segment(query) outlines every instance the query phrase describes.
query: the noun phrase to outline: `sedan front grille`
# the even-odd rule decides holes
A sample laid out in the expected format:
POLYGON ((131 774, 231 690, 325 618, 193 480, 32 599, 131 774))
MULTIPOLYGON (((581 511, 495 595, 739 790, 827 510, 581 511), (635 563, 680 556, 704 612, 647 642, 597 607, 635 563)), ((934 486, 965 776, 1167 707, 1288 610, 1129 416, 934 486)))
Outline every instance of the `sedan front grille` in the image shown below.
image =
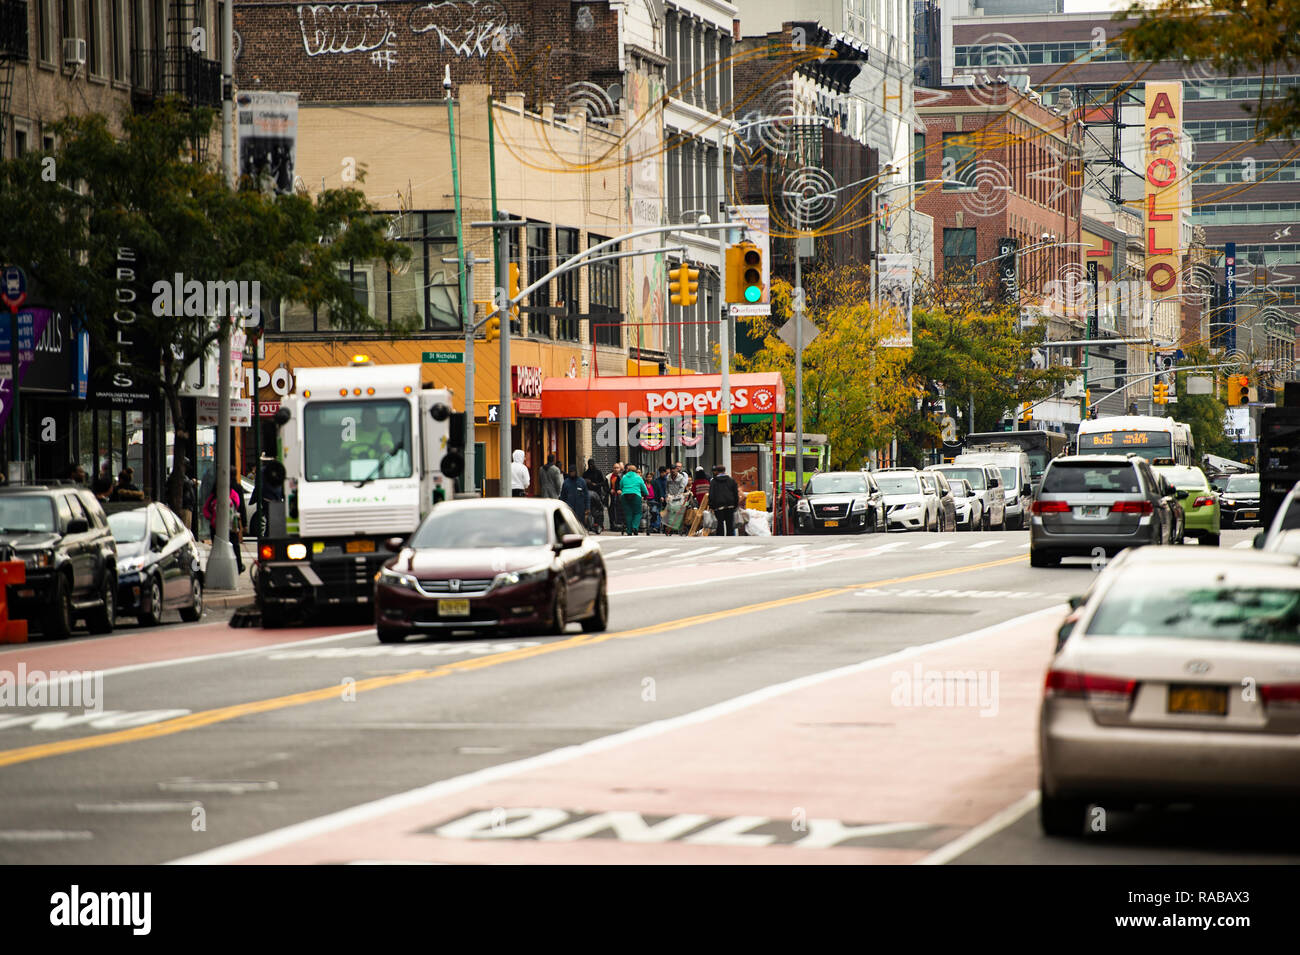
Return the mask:
POLYGON ((441 579, 419 580, 419 587, 425 594, 443 596, 472 596, 484 594, 491 586, 494 578, 475 578, 473 579, 441 579))

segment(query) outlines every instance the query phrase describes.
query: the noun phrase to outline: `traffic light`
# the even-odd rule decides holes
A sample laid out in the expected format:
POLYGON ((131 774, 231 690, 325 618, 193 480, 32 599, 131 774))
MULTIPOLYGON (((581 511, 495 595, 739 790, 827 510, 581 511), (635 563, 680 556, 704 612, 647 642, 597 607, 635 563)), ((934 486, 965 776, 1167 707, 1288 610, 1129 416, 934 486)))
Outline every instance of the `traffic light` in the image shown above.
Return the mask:
POLYGON ((1033 403, 1029 402, 1025 402, 1022 404, 1021 421, 1033 421, 1033 403))
POLYGON ((520 314, 518 303, 514 301, 520 293, 520 269, 518 263, 510 262, 508 268, 507 298, 512 302, 509 309, 512 325, 519 320, 520 314))
POLYGON ((1169 386, 1162 382, 1156 382, 1153 387, 1153 399, 1155 403, 1163 405, 1168 403, 1169 390, 1169 386))
POLYGON ((694 304, 697 300, 699 270, 690 268, 684 261, 678 268, 669 270, 669 281, 670 300, 673 304, 683 307, 688 307, 694 304))
POLYGON ((755 304, 761 302, 764 294, 763 281, 763 253, 755 243, 747 241, 743 241, 729 246, 726 252, 727 291, 727 303, 732 304, 755 304))
POLYGON ((1247 375, 1228 375, 1226 381, 1227 389, 1227 405, 1232 406, 1244 405, 1249 403, 1249 379, 1247 375))
POLYGON ((501 320, 499 316, 493 316, 485 323, 485 342, 491 342, 500 338, 501 320))

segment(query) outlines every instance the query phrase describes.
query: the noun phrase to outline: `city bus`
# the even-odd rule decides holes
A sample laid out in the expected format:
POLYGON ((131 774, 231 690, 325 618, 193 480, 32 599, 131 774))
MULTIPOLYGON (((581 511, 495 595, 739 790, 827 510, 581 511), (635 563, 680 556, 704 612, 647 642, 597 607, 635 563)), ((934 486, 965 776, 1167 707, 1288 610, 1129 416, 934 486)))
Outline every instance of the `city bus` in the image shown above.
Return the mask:
POLYGON ((1079 454, 1099 453, 1136 454, 1156 464, 1196 465, 1190 426, 1170 418, 1139 415, 1125 415, 1086 420, 1079 424, 1076 448, 1079 454))

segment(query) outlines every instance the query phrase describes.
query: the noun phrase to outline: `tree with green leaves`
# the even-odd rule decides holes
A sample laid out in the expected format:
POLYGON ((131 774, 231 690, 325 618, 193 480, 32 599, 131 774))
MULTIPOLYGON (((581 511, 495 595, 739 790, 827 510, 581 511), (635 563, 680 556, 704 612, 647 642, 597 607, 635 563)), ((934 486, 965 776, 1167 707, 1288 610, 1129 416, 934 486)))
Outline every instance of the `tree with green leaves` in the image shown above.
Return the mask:
MULTIPOLYGON (((1235 457, 1236 448, 1225 432, 1225 418, 1227 406, 1216 394, 1196 395, 1187 393, 1187 379, 1190 373, 1205 376, 1214 375, 1212 371, 1177 374, 1177 402, 1169 405, 1170 414, 1176 420, 1190 425, 1195 451, 1198 458, 1211 454, 1231 458, 1235 457)), ((1214 363, 1206 345, 1197 345, 1188 348, 1179 364, 1190 366, 1201 366, 1214 363)))
POLYGON ((96 355, 112 351, 119 331, 112 317, 122 302, 119 249, 132 249, 137 279, 132 340, 157 354, 157 367, 133 369, 162 396, 175 430, 172 473, 167 490, 168 504, 179 510, 186 463, 184 450, 188 429, 180 397, 186 370, 215 346, 221 329, 214 317, 160 314, 148 292, 156 279, 260 283, 261 302, 293 301, 325 309, 335 327, 348 330, 376 329, 376 322, 357 301, 340 267, 352 260, 398 261, 409 253, 384 235, 387 225, 357 189, 326 190, 318 194, 271 195, 246 182, 243 189, 231 189, 216 163, 203 154, 215 131, 215 113, 168 100, 145 112, 124 115, 118 133, 103 115, 69 116, 55 126, 58 146, 52 153, 30 153, 0 164, 0 261, 23 265, 32 280, 33 298, 82 318, 88 328, 96 355))
POLYGON ((1300 72, 1300 0, 1268 0, 1264 3, 1241 0, 1161 0, 1153 5, 1137 1, 1114 15, 1116 20, 1137 20, 1119 39, 1129 59, 1155 61, 1169 60, 1208 64, 1224 75, 1262 78, 1260 96, 1253 108, 1257 121, 1256 139, 1291 138, 1300 128, 1300 87, 1273 87, 1269 78, 1300 72))

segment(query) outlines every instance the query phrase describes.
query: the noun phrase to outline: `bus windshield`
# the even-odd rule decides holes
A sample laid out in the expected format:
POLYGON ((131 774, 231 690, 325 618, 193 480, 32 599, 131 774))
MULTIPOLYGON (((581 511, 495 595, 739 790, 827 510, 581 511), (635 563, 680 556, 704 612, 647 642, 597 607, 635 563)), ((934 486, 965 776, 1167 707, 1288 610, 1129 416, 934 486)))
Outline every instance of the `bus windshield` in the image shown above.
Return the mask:
POLYGON ((1134 453, 1150 461, 1161 460, 1172 460, 1174 456, 1172 436, 1169 432, 1142 430, 1119 430, 1081 434, 1077 437, 1079 454, 1102 453, 1127 454, 1134 453))

